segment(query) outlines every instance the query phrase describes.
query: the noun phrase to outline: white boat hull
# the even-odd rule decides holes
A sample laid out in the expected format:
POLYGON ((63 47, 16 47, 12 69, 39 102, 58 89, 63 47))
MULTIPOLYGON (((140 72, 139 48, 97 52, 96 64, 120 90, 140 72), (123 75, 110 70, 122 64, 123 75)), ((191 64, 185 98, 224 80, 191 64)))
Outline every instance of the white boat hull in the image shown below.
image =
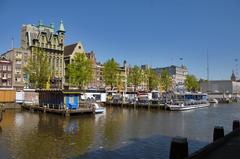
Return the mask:
POLYGON ((103 113, 105 110, 105 108, 100 106, 100 105, 96 103, 92 103, 93 107, 94 107, 95 111, 96 114, 101 113, 103 113))
POLYGON ((103 113, 105 110, 106 109, 101 107, 96 109, 95 108, 95 113, 98 114, 99 113, 103 113))
POLYGON ((202 104, 190 105, 184 106, 186 105, 174 105, 168 104, 166 105, 169 110, 174 111, 181 111, 194 109, 207 107, 210 106, 210 103, 206 103, 202 104))
POLYGON ((218 100, 216 99, 210 99, 209 102, 213 104, 218 104, 218 100))

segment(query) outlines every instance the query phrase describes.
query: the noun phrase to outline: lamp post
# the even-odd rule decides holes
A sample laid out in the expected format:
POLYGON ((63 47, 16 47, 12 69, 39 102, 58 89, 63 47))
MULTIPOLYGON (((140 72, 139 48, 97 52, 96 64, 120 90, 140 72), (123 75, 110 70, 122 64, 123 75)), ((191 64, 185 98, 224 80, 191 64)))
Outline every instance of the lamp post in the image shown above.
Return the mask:
POLYGON ((124 104, 125 102, 125 95, 127 91, 127 72, 126 61, 124 61, 124 77, 125 77, 124 82, 124 86, 123 99, 124 104))
POLYGON ((183 67, 185 65, 183 65, 182 61, 183 63, 183 58, 182 57, 178 59, 181 61, 181 62, 180 62, 183 67))

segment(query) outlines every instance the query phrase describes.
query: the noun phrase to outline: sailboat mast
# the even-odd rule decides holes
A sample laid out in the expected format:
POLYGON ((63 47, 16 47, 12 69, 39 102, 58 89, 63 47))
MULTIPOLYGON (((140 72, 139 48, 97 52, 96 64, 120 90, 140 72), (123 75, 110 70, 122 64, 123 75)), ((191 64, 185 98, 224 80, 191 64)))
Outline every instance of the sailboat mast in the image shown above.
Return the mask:
POLYGON ((207 92, 209 92, 209 61, 208 48, 207 51, 207 92))
POLYGON ((207 52, 207 79, 209 82, 209 62, 208 49, 207 52))

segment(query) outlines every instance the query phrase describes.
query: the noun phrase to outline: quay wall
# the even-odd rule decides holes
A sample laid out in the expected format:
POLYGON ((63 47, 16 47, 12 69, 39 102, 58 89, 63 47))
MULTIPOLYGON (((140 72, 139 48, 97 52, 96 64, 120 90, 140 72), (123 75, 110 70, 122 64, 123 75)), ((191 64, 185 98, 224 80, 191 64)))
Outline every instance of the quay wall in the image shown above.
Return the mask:
POLYGON ((240 121, 238 120, 234 120, 232 126, 232 131, 224 136, 224 130, 223 126, 216 126, 214 127, 213 136, 213 142, 209 144, 195 152, 189 155, 188 152, 188 143, 187 138, 181 137, 177 137, 173 138, 171 143, 170 150, 170 159, 186 159, 184 158, 193 159, 205 159, 212 158, 210 159, 225 158, 238 159, 240 155, 239 150, 240 143, 238 142, 240 138, 240 121))

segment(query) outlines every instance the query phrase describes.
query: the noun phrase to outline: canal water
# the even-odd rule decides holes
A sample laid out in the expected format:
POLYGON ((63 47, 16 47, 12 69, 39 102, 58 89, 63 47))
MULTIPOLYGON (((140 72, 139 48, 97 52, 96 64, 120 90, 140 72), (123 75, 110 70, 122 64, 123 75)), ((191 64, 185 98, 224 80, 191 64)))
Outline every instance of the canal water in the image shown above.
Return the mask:
POLYGON ((159 110, 135 109, 131 109, 116 107, 108 107, 104 114, 76 116, 69 118, 57 115, 17 110, 7 110, 4 114, 2 122, 0 124, 0 158, 16 158, 20 159, 47 158, 82 158, 87 159, 94 158, 115 158, 119 159, 126 158, 168 158, 170 144, 172 137, 179 136, 188 137, 190 152, 193 152, 212 141, 212 134, 214 126, 221 125, 225 127, 225 133, 230 132, 232 127, 232 121, 236 119, 240 119, 240 105, 234 104, 220 104, 211 107, 183 112, 174 112, 159 110))

